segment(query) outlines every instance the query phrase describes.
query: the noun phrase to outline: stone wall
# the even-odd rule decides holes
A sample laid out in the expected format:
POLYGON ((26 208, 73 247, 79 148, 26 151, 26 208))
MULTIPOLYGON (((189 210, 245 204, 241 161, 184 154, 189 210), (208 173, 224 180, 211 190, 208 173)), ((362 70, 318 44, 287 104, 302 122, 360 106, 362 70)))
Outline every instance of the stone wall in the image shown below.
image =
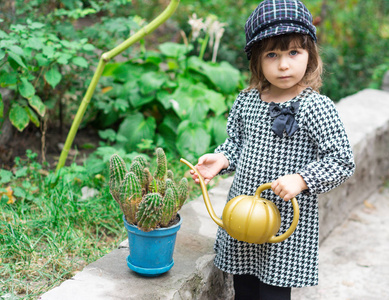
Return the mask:
POLYGON ((356 165, 356 170, 354 176, 345 183, 339 187, 326 194, 319 196, 320 220, 320 236, 321 240, 325 239, 331 231, 343 221, 348 215, 351 209, 365 200, 368 196, 376 191, 382 184, 384 179, 389 176, 389 92, 368 89, 343 99, 338 103, 337 107, 345 126, 353 149, 356 165))

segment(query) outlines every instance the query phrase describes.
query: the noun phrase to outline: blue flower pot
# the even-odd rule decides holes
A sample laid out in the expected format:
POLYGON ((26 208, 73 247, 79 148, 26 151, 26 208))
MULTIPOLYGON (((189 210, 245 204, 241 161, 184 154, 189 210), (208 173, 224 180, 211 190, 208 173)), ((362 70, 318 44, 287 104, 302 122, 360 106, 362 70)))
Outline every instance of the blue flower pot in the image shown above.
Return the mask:
POLYGON ((130 269, 141 275, 151 277, 157 276, 170 270, 174 266, 173 254, 175 245, 176 235, 182 223, 182 218, 178 215, 180 219, 178 223, 171 227, 165 228, 161 228, 148 232, 141 231, 135 226, 130 224, 123 218, 125 227, 128 233, 129 248, 130 254, 127 258, 127 264, 130 269))

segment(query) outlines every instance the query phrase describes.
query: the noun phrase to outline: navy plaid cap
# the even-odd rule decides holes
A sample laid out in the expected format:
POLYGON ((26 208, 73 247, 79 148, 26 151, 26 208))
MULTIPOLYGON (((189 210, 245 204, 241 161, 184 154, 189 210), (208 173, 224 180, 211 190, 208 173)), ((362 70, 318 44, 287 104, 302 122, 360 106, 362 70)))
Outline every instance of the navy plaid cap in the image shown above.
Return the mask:
POLYGON ((317 41, 316 34, 316 29, 312 22, 312 15, 302 2, 298 0, 265 0, 259 4, 249 17, 245 24, 246 42, 245 51, 249 60, 251 57, 251 49, 254 43, 270 37, 291 33, 309 34, 315 42, 317 41))

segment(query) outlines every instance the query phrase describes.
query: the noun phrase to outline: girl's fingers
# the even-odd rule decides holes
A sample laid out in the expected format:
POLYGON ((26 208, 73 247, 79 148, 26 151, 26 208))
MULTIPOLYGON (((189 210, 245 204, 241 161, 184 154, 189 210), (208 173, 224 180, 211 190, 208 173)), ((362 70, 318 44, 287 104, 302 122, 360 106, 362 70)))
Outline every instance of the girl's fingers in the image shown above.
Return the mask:
POLYGON ((274 191, 278 185, 278 181, 276 180, 277 181, 273 181, 271 185, 271 189, 274 191))

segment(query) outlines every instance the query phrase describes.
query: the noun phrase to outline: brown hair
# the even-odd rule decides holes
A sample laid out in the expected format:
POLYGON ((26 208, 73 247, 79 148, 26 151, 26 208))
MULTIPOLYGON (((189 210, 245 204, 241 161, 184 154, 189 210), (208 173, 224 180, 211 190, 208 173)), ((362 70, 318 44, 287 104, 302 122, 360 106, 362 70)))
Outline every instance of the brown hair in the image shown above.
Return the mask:
POLYGON ((304 49, 308 51, 309 56, 307 69, 302 81, 303 85, 308 86, 319 92, 319 89, 322 85, 322 81, 321 77, 323 70, 323 65, 319 53, 318 47, 311 37, 307 35, 292 33, 294 34, 289 34, 271 37, 263 40, 255 44, 252 49, 252 54, 250 62, 250 66, 251 76, 249 86, 246 90, 254 89, 256 88, 260 92, 262 92, 270 87, 270 84, 263 75, 261 63, 261 58, 264 52, 279 49, 283 51, 287 50, 291 44, 304 49))

